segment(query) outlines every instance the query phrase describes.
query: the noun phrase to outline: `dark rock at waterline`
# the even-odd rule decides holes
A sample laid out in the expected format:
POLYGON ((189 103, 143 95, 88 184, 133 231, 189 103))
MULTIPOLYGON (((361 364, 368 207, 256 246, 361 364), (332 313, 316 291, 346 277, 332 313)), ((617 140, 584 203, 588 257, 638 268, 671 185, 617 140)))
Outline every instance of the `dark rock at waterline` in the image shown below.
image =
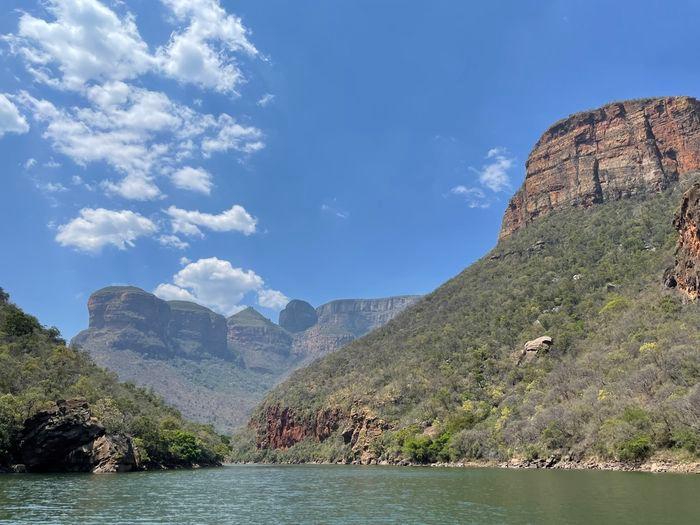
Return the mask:
POLYGON ((133 470, 138 466, 135 452, 130 437, 114 434, 109 434, 96 418, 92 417, 88 403, 82 399, 60 400, 50 409, 39 412, 25 421, 20 443, 20 455, 27 472, 123 472, 133 470))

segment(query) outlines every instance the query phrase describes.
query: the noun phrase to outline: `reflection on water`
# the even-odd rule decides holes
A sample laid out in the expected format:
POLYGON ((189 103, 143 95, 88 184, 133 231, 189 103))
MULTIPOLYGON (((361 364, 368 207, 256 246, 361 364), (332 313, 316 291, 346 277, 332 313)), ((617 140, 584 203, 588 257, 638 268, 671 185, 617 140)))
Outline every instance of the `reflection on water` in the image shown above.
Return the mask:
POLYGON ((605 472, 328 466, 233 466, 219 469, 102 475, 0 475, 0 523, 130 524, 135 523, 289 523, 358 524, 381 523, 421 524, 455 523, 494 524, 508 523, 597 524, 663 524, 700 523, 700 476, 605 472))

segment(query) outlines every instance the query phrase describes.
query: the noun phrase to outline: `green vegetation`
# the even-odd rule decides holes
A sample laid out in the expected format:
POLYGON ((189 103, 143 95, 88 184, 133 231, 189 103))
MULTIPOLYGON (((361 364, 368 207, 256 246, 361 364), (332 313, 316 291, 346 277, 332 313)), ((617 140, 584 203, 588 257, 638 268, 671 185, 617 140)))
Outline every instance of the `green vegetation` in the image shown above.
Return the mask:
MULTIPOLYGON (((547 216, 499 243, 493 251, 382 328, 299 371, 268 395, 254 417, 263 422, 265 406, 278 404, 292 408, 297 417, 312 420, 319 408, 363 406, 386 421, 391 429, 374 443, 377 460, 426 462, 469 459, 543 458, 554 454, 624 460, 640 460, 659 451, 688 458, 700 452, 700 304, 683 302, 677 291, 664 289, 661 274, 671 264, 676 238, 671 221, 682 192, 677 189, 645 199, 629 199, 583 209, 572 209, 547 216), (525 341, 544 335, 553 336, 553 348, 519 367, 516 358, 525 341)), ((356 458, 349 445, 339 444, 335 436, 320 444, 307 440, 286 451, 257 451, 249 444, 250 433, 238 438, 237 458, 282 461, 327 460, 356 458)))
POLYGON ((116 376, 96 366, 86 354, 67 347, 56 328, 43 328, 38 320, 9 302, 9 296, 0 288, 0 426, 0 465, 7 464, 15 451, 24 420, 59 399, 82 397, 90 403, 93 413, 109 431, 134 435, 139 454, 148 466, 186 466, 194 463, 209 464, 221 461, 229 449, 226 439, 216 434, 212 427, 193 424, 183 420, 179 413, 151 392, 136 387, 132 384, 118 382, 116 376))

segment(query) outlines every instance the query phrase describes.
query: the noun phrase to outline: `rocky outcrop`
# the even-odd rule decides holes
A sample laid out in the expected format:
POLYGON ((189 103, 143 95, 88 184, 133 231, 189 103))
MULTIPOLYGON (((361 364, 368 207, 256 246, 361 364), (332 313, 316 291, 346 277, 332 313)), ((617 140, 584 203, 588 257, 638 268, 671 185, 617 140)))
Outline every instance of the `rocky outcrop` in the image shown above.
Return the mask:
POLYGON ((311 439, 317 442, 321 442, 328 438, 338 427, 339 423, 344 416, 340 409, 324 409, 310 416, 304 416, 297 414, 294 410, 275 405, 267 408, 259 420, 254 420, 248 425, 256 431, 258 448, 267 449, 286 449, 306 439, 311 439))
POLYGON ((179 353, 192 357, 200 357, 204 355, 208 355, 226 358, 230 357, 227 347, 227 323, 224 317, 202 306, 187 301, 168 301, 171 315, 168 327, 168 335, 175 345, 179 353))
POLYGON ((292 336, 285 330, 260 314, 250 306, 228 318, 228 344, 230 349, 240 356, 246 368, 267 373, 279 373, 291 367, 291 361, 292 336))
POLYGON ((284 309, 280 312, 279 319, 280 326, 289 332, 294 333, 303 331, 313 326, 317 323, 318 319, 316 310, 306 301, 296 299, 289 302, 284 309))
POLYGON ((700 184, 694 184, 683 196, 681 205, 674 219, 674 225, 679 235, 676 248, 675 263, 665 274, 665 282, 669 287, 676 288, 692 300, 696 300, 700 294, 700 184))
POLYGON ((355 462, 362 464, 372 464, 377 462, 377 458, 372 448, 374 442, 381 437, 384 432, 389 429, 389 425, 382 419, 371 413, 368 409, 356 406, 354 406, 348 419, 347 426, 343 429, 341 434, 345 444, 349 445, 355 462))
POLYGON ((108 347, 115 350, 131 350, 151 357, 162 358, 180 356, 192 359, 213 356, 225 359, 234 359, 227 347, 227 335, 226 318, 204 307, 187 301, 165 301, 139 288, 128 286, 114 286, 99 290, 91 295, 88 305, 90 323, 88 328, 77 335, 72 342, 89 350, 96 347, 108 347))
POLYGON ((548 352, 553 343, 552 337, 546 335, 526 342, 521 352, 518 354, 517 365, 530 362, 541 353, 548 352))
POLYGON ((306 360, 316 358, 339 349, 354 340, 387 323, 397 315, 418 300, 420 296, 397 296, 393 297, 374 299, 354 299, 336 300, 319 306, 316 310, 318 320, 315 325, 302 332, 295 334, 292 352, 306 360))
POLYGON ((690 97, 665 97, 612 103, 595 110, 578 113, 556 123, 545 132, 535 146, 527 160, 525 181, 507 206, 499 238, 504 238, 536 219, 553 211, 572 206, 586 207, 598 203, 662 190, 691 172, 700 170, 700 101, 690 97))
POLYGON ((95 473, 131 471, 138 467, 136 455, 130 438, 120 435, 107 433, 105 429, 90 413, 89 405, 83 400, 77 400, 57 401, 55 406, 47 410, 39 412, 25 422, 20 443, 20 455, 27 470, 31 472, 91 472, 95 473))

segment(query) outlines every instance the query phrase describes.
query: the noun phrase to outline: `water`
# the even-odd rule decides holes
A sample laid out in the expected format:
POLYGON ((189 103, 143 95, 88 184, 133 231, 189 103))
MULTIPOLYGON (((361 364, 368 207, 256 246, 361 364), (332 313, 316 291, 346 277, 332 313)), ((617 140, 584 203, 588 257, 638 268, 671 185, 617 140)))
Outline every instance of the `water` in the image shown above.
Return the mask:
POLYGON ((480 524, 665 524, 700 523, 700 476, 611 472, 328 466, 233 466, 217 469, 102 475, 0 475, 0 523, 130 524, 140 523, 167 524, 235 523, 248 524, 371 524, 380 523, 415 524, 469 523, 480 524))

